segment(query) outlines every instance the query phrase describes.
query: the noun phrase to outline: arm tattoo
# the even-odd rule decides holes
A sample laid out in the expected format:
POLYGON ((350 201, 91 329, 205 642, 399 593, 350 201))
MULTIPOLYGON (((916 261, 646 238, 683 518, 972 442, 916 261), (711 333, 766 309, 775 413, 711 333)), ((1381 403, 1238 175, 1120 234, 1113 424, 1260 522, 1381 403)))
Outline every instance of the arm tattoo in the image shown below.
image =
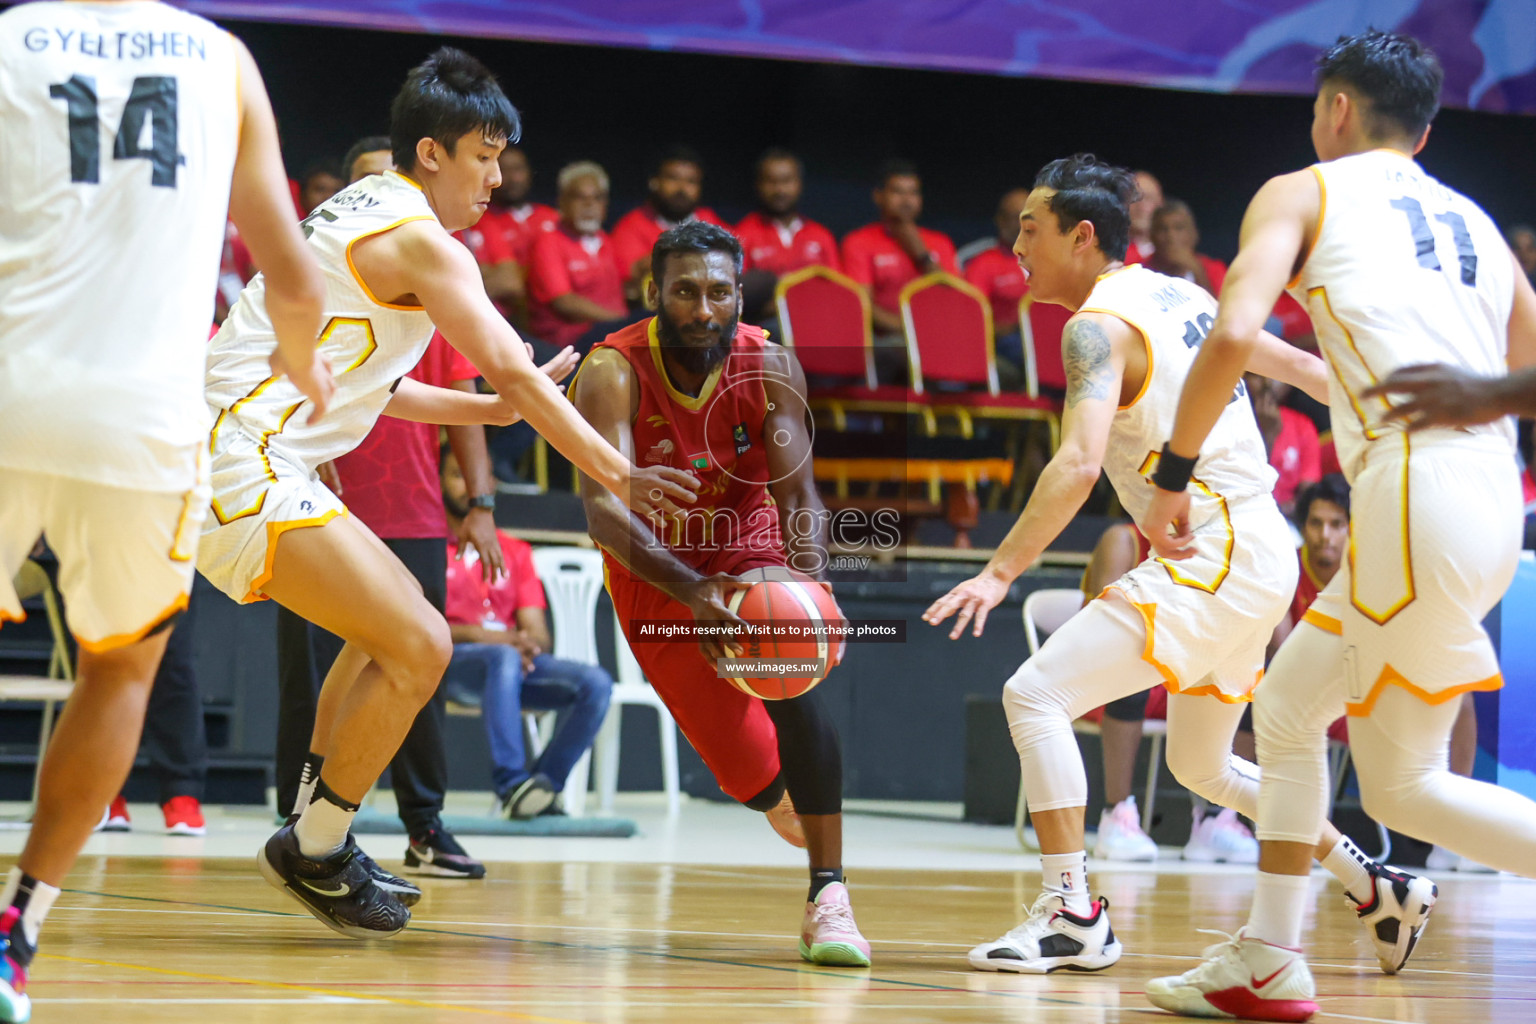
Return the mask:
POLYGON ((1083 319, 1073 319, 1066 328, 1064 352, 1065 371, 1068 385, 1065 404, 1072 406, 1085 399, 1108 400, 1114 377, 1113 368, 1110 363, 1111 344, 1105 332, 1096 323, 1083 319))

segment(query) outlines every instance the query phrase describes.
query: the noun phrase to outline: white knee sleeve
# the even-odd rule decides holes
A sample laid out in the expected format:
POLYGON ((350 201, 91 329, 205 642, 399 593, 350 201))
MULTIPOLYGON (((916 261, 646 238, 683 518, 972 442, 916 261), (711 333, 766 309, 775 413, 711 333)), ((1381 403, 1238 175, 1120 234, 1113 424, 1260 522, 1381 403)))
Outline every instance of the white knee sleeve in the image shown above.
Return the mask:
POLYGON ((1254 719, 1258 759, 1262 767, 1257 822, 1258 839, 1314 844, 1321 832, 1328 806, 1327 728, 1344 710, 1343 651, 1341 638, 1303 621, 1286 639, 1257 690, 1254 703, 1254 719))
POLYGON ((1180 784, 1211 803, 1231 808, 1248 817, 1257 815, 1259 775, 1257 767, 1231 753, 1232 740, 1246 705, 1222 703, 1214 697, 1171 694, 1169 698, 1166 755, 1169 768, 1180 784))

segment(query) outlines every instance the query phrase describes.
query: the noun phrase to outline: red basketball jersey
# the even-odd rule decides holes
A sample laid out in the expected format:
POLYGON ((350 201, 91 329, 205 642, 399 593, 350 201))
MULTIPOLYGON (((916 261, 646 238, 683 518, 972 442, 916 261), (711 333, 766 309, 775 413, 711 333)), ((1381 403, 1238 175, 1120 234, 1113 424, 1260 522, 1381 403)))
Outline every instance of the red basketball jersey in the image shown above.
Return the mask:
MULTIPOLYGON (((770 345, 760 328, 739 324, 730 355, 707 379, 696 398, 678 391, 664 369, 655 317, 613 333, 597 346, 619 351, 630 364, 639 383, 639 404, 632 426, 637 461, 642 465, 666 465, 694 473, 704 484, 684 519, 663 525, 652 524, 658 538, 686 564, 703 574, 743 572, 748 568, 785 562, 777 507, 768 489, 769 469, 763 430, 767 407, 764 385, 764 352, 770 345)), ((628 575, 612 556, 607 556, 610 572, 628 575)))

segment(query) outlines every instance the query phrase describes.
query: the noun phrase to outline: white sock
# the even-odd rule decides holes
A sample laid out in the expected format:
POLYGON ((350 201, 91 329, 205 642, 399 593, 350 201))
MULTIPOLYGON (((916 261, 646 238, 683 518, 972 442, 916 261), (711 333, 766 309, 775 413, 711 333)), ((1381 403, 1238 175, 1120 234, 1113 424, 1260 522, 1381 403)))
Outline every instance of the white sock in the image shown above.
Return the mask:
POLYGON ((20 920, 26 940, 35 947, 41 926, 60 892, 59 888, 34 879, 27 879, 25 893, 23 889, 24 874, 19 867, 13 866, 7 875, 3 890, 0 890, 0 907, 9 907, 17 903, 19 897, 25 897, 20 920))
POLYGON ((307 858, 322 859, 337 852, 342 848, 357 810, 355 806, 349 810, 323 797, 310 802, 295 825, 295 832, 301 854, 307 858))
POLYGON ((1310 888, 1310 876, 1273 874, 1260 871, 1257 875, 1251 914, 1247 928, 1248 936, 1276 945, 1292 949, 1300 948, 1300 936, 1310 888))
POLYGON ((1065 854, 1041 854, 1042 881, 1044 891, 1062 896, 1068 909, 1076 914, 1087 916, 1092 912, 1086 868, 1086 852, 1082 850, 1065 854))
POLYGON ((1369 903, 1375 895, 1367 865, 1373 863, 1347 836, 1342 836, 1337 843, 1322 860, 1322 866, 1337 878, 1347 893, 1357 904, 1369 903))
POLYGON ((301 815, 311 802, 323 765, 324 757, 310 752, 307 756, 301 772, 301 779, 291 814, 301 815))

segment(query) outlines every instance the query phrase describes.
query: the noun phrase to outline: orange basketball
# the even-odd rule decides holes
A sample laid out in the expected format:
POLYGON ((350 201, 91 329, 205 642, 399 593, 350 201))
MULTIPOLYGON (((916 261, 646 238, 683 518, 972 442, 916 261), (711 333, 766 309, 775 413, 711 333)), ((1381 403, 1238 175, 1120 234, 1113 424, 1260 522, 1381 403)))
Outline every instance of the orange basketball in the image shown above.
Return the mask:
POLYGON ((846 643, 842 636, 829 633, 827 628, 841 625, 845 619, 828 589, 808 576, 786 567, 767 567, 743 573, 741 578, 759 580, 750 588, 733 592, 727 606, 749 624, 767 628, 736 638, 740 658, 792 660, 815 663, 814 671, 786 671, 783 675, 730 676, 726 680, 745 693, 772 701, 798 697, 816 686, 842 658, 846 643))

